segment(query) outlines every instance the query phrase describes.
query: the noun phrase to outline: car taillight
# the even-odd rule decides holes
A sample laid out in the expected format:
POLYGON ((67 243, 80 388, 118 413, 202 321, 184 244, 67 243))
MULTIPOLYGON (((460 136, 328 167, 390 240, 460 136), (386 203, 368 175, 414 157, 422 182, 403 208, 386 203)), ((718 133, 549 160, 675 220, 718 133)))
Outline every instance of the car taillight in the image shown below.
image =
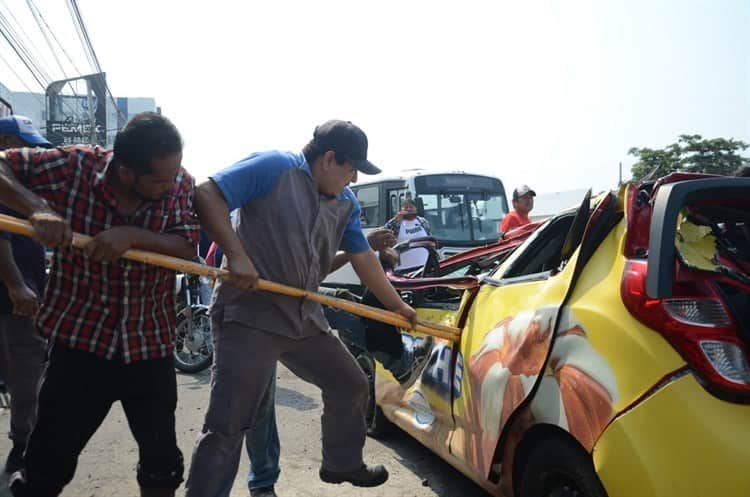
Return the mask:
POLYGON ((745 347, 738 336, 735 323, 727 307, 716 290, 707 280, 677 281, 673 284, 673 296, 667 299, 653 299, 646 294, 646 280, 647 262, 642 260, 629 260, 624 271, 621 292, 624 304, 631 314, 642 323, 663 335, 699 376, 708 390, 722 398, 746 401, 750 396, 750 368, 745 347))

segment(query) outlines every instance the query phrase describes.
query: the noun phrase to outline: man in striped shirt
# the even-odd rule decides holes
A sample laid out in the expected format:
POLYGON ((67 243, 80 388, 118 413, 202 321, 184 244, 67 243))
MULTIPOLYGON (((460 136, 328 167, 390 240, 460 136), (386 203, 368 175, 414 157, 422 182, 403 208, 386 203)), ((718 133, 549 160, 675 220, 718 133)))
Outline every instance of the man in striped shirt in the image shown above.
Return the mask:
POLYGON ((55 249, 49 281, 37 319, 38 329, 50 342, 49 360, 39 395, 38 420, 28 441, 23 470, 14 474, 10 485, 15 496, 56 497, 73 477, 78 456, 115 401, 121 402, 139 449, 137 476, 143 497, 172 496, 182 480, 183 464, 175 434, 176 381, 172 359, 175 313, 174 292, 174 272, 119 258, 128 249, 144 249, 190 260, 195 255, 200 229, 192 207, 194 181, 181 166, 182 139, 172 123, 156 113, 143 113, 134 117, 117 135, 113 151, 87 146, 60 147, 48 150, 24 148, 0 152, 0 201, 29 219, 39 241, 55 249), (82 251, 71 249, 72 231, 94 237, 82 251))

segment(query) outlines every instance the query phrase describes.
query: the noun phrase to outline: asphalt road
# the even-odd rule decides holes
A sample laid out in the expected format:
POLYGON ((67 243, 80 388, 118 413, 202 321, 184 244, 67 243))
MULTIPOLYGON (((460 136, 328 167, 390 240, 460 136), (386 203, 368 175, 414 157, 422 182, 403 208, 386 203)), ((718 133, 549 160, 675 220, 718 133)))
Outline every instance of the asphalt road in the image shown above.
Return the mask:
MULTIPOLYGON (((317 473, 321 462, 320 447, 320 419, 322 404, 319 389, 300 380, 283 367, 279 367, 276 405, 282 450, 281 465, 282 473, 276 490, 280 497, 324 496, 329 497, 482 497, 488 495, 483 490, 404 433, 399 431, 383 441, 368 438, 365 450, 366 462, 385 464, 390 473, 390 479, 385 485, 372 489, 361 489, 348 485, 329 485, 319 480, 317 473)), ((124 414, 118 403, 89 443, 80 458, 75 478, 63 493, 63 497, 133 497, 139 495, 134 473, 137 462, 137 447, 130 434, 124 414)), ((208 396, 209 372, 196 375, 178 374, 179 403, 177 413, 177 431, 179 444, 188 461, 196 437, 201 427, 208 396)), ((231 497, 249 496, 244 479, 248 469, 248 456, 244 455, 231 497)), ((10 441, 5 437, 0 437, 0 454, 3 462, 10 448, 10 441)), ((8 428, 9 418, 8 412, 0 412, 0 425, 5 432, 8 428)), ((0 497, 10 496, 3 478, 0 484, 0 497)), ((181 487, 177 495, 185 495, 181 487)))

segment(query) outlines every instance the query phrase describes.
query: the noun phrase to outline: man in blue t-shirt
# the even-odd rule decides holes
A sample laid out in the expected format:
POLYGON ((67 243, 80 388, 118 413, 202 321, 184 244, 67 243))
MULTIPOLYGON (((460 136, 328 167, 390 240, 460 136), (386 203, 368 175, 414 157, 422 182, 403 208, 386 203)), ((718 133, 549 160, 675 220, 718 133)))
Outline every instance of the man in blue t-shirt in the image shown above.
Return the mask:
MULTIPOLYGON (((42 372, 45 356, 46 342, 37 331, 34 321, 46 280, 45 269, 45 252, 43 246, 30 238, 0 231, 0 377, 6 382, 11 398, 10 437, 14 444, 5 462, 5 470, 9 475, 22 468, 23 462, 22 458, 27 440, 35 421, 37 401, 36 390, 42 372)), ((20 147, 51 147, 50 143, 40 135, 28 118, 15 115, 0 118, 0 151, 20 147)), ((22 216, 0 204, 0 213, 20 217, 22 216)))
MULTIPOLYGON (((257 153, 216 174, 196 189, 195 203, 204 228, 224 252, 223 267, 230 272, 230 282, 217 284, 212 310, 212 330, 215 346, 215 361, 210 397, 203 430, 196 443, 186 488, 186 497, 213 497, 228 496, 235 477, 245 430, 252 430, 273 380, 277 360, 281 362, 299 377, 321 388, 324 401, 322 424, 323 459, 319 474, 322 481, 368 487, 384 484, 389 475, 383 466, 367 466, 361 457, 366 435, 365 414, 369 396, 368 380, 344 345, 331 331, 321 306, 314 302, 257 290, 259 278, 315 292, 337 261, 337 251, 341 248, 365 285, 391 310, 400 313, 416 327, 416 311, 402 301, 387 279, 361 230, 359 202, 347 185, 356 181, 358 173, 375 174, 381 171, 367 160, 367 138, 363 131, 348 121, 330 121, 318 126, 302 153, 273 151, 257 153), (229 221, 229 212, 238 209, 234 227, 229 221)), ((262 490, 265 495, 275 495, 272 488, 262 490)))

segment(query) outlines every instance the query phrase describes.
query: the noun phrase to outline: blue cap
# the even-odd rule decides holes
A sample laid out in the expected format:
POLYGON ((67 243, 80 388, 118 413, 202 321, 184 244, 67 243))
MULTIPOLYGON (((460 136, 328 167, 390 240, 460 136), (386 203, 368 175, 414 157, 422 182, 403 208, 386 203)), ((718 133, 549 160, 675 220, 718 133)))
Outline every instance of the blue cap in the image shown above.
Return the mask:
POLYGON ((43 137, 35 127, 30 119, 26 117, 18 115, 13 115, 0 118, 0 134, 13 135, 19 137, 28 145, 46 147, 52 147, 51 143, 43 137))

